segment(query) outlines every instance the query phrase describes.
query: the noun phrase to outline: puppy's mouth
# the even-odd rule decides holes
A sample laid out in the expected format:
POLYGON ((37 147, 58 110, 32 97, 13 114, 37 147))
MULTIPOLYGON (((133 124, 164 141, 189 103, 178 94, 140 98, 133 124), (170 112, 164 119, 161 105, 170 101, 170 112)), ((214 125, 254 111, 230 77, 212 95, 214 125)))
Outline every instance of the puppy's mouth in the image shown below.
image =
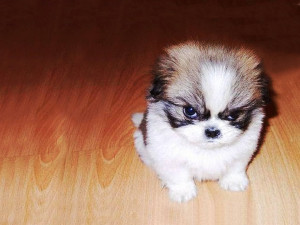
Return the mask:
POLYGON ((217 138, 206 138, 200 143, 199 144, 199 145, 204 147, 206 148, 213 149, 218 148, 228 145, 232 144, 230 143, 232 142, 227 143, 222 137, 224 136, 221 136, 217 138))
POLYGON ((221 135, 215 138, 213 138, 205 137, 206 142, 211 143, 220 143, 220 141, 221 141, 223 136, 221 135))
POLYGON ((211 149, 218 148, 224 145, 225 144, 219 141, 221 140, 217 139, 209 139, 205 138, 205 139, 200 140, 196 142, 192 142, 202 148, 209 148, 211 149))
POLYGON ((206 144, 211 145, 209 146, 218 145, 219 146, 223 144, 217 140, 213 139, 207 139, 206 144))

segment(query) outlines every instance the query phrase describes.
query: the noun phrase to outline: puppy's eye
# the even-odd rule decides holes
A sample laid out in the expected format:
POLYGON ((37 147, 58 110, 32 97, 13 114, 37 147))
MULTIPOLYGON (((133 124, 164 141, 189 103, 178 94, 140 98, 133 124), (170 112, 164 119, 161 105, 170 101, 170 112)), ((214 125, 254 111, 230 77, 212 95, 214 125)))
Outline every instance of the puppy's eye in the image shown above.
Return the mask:
POLYGON ((230 121, 235 121, 239 116, 239 115, 236 111, 235 113, 232 113, 224 118, 227 120, 230 121))
POLYGON ((193 119, 197 118, 198 114, 194 108, 190 106, 186 107, 184 107, 183 110, 185 116, 191 119, 193 119))

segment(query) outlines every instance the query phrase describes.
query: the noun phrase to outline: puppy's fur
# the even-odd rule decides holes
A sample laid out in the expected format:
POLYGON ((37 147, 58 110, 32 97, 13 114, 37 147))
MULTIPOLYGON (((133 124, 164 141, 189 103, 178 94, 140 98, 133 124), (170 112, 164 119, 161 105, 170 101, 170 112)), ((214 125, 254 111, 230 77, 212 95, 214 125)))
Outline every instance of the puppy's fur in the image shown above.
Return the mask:
POLYGON ((238 191, 245 190, 249 183, 246 173, 246 168, 253 154, 256 150, 264 116, 263 108, 267 102, 268 96, 267 81, 264 75, 260 61, 252 52, 245 49, 230 49, 220 46, 202 45, 193 41, 168 48, 158 60, 153 71, 154 79, 147 95, 148 104, 146 112, 134 114, 132 119, 137 129, 134 134, 135 146, 143 162, 155 170, 162 182, 169 190, 169 195, 172 200, 179 202, 187 201, 196 196, 196 187, 193 180, 218 180, 221 187, 227 190, 238 191))

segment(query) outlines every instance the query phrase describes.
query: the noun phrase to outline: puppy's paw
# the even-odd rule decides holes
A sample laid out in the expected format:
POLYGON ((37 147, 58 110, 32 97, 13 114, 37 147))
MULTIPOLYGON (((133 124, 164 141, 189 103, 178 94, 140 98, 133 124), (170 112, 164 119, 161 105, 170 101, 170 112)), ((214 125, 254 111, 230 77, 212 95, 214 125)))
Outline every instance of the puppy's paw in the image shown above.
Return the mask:
POLYGON ((230 174, 226 175, 219 180, 219 184, 223 189, 233 191, 244 191, 247 187, 249 183, 249 181, 246 174, 244 173, 240 173, 242 174, 230 174))
POLYGON ((195 197, 197 194, 196 186, 195 186, 194 182, 188 182, 188 183, 176 185, 173 185, 169 186, 169 195, 170 197, 173 201, 181 203, 182 202, 186 202, 195 197))

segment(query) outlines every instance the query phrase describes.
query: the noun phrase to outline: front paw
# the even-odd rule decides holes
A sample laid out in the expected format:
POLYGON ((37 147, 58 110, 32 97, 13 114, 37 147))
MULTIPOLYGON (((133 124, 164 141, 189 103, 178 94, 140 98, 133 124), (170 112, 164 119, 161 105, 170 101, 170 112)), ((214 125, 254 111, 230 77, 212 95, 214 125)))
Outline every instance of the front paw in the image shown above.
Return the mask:
POLYGON ((230 174, 226 175, 219 180, 219 184, 223 189, 233 191, 244 191, 247 187, 249 183, 249 181, 246 174, 244 173, 240 174, 230 174))
POLYGON ((169 196, 173 201, 181 203, 182 202, 186 202, 195 197, 197 194, 196 186, 195 186, 194 182, 188 182, 190 183, 181 184, 177 185, 179 184, 169 186, 169 196))

